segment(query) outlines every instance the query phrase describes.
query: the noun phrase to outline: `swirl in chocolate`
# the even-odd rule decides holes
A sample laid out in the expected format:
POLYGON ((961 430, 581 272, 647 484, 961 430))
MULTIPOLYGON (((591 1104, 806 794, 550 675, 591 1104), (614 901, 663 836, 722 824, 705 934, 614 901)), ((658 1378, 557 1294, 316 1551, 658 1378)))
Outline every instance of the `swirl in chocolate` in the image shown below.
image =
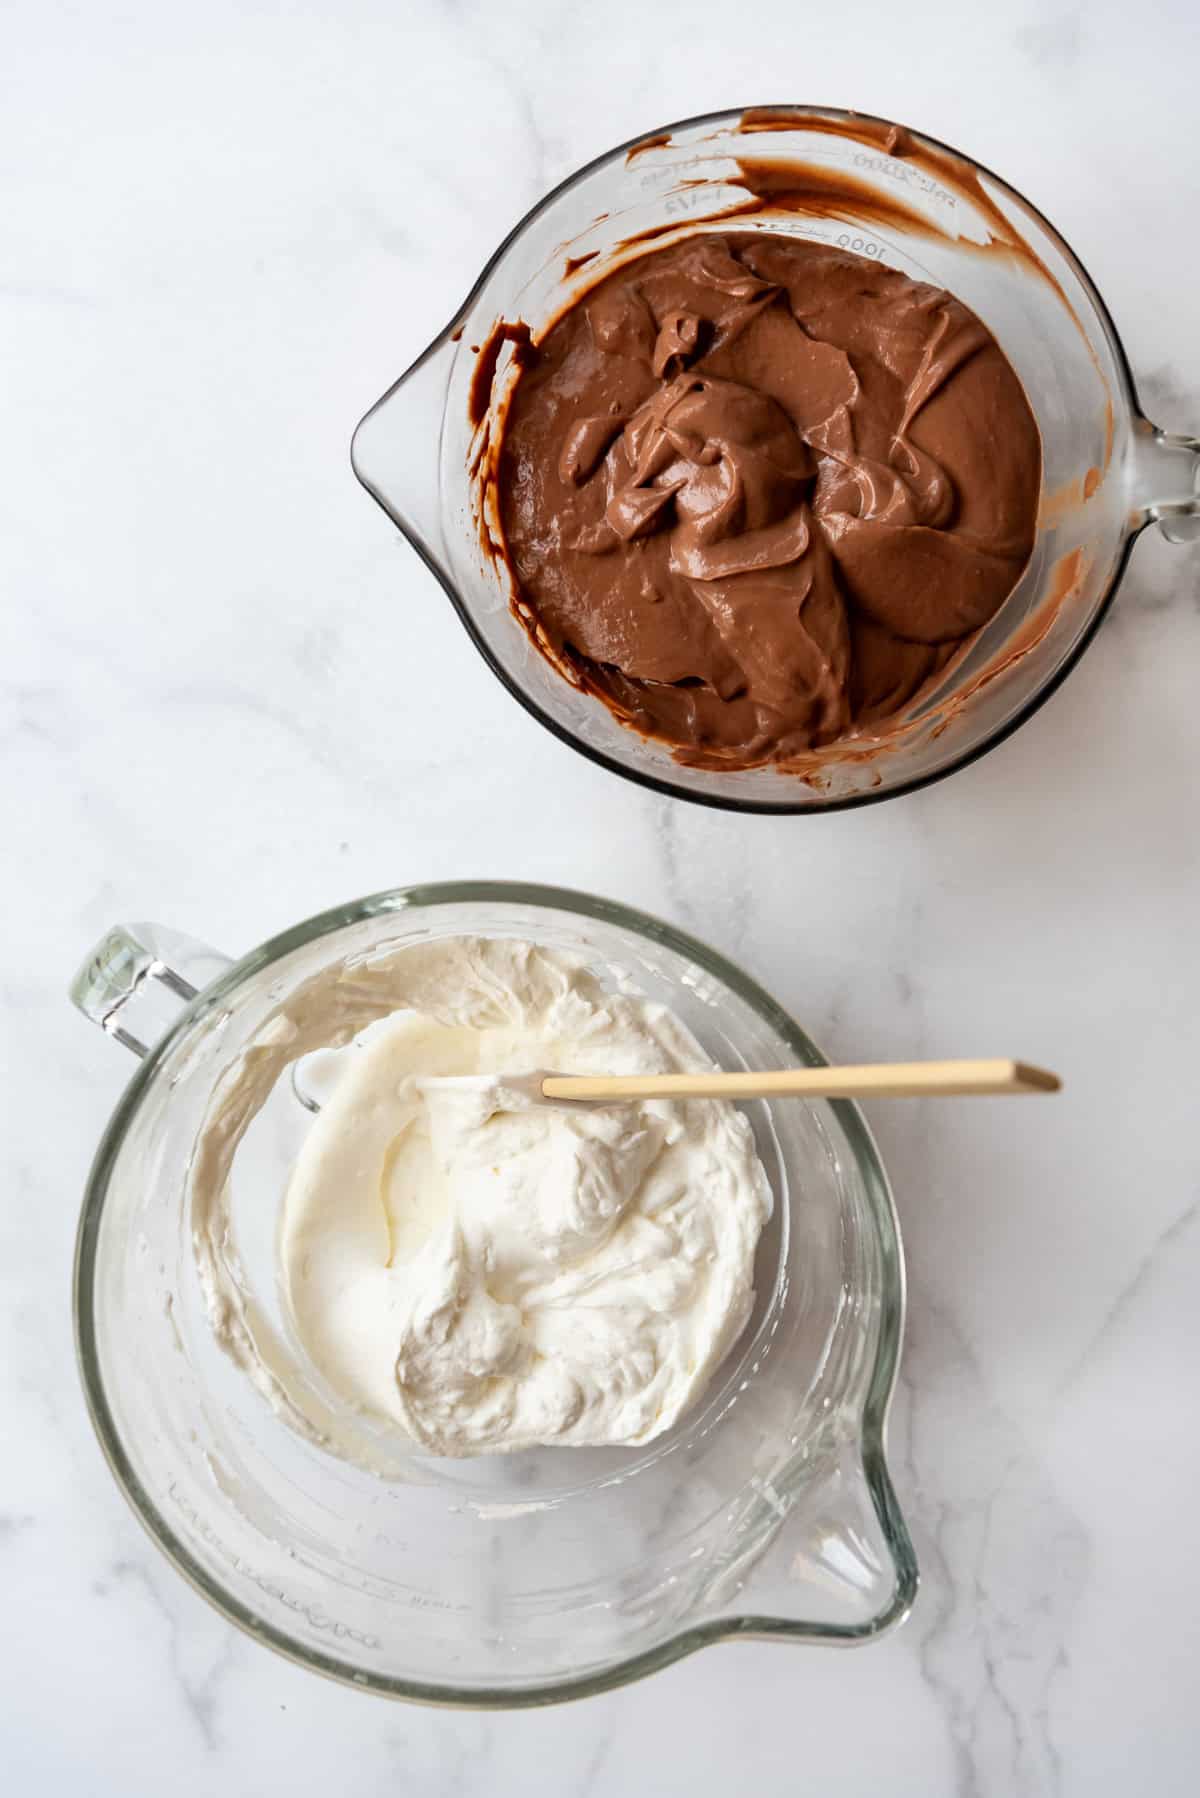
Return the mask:
POLYGON ((499 470, 500 513, 524 616, 541 647, 635 729, 670 742, 681 760, 730 768, 786 763, 895 718, 999 608, 1018 580, 1034 544, 1041 466, 1038 429, 1015 372, 982 322, 948 293, 851 254, 770 233, 704 234, 636 259, 597 283, 550 328, 517 382, 505 423, 499 470))

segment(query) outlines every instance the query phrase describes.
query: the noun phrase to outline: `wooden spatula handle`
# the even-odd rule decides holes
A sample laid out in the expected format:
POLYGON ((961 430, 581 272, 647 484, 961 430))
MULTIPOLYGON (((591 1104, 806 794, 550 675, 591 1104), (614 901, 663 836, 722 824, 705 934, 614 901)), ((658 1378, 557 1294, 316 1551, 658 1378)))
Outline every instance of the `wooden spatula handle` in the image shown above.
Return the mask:
POLYGON ((1058 1091, 1061 1083, 1055 1074, 1010 1058, 877 1064, 757 1072, 631 1076, 547 1076, 541 1084, 545 1098, 588 1100, 784 1097, 791 1096, 863 1098, 1008 1094, 1058 1091))

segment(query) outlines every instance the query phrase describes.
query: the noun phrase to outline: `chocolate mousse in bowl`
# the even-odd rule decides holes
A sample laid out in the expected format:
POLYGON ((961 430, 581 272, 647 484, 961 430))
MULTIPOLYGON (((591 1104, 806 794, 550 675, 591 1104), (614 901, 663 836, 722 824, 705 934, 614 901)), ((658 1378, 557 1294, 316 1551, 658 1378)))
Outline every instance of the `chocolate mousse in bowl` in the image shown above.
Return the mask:
POLYGON ((505 419, 497 479, 505 543, 515 571, 521 614, 550 655, 632 726, 673 745, 679 760, 716 769, 770 764, 810 772, 814 750, 878 729, 904 713, 1003 605, 1028 561, 1036 535, 1041 459, 1038 429, 1017 377, 988 329, 950 294, 852 253, 778 234, 697 236, 640 258, 607 277, 553 325, 517 384, 505 419))
POLYGON ((736 809, 803 812, 886 797, 942 776, 991 746, 1031 713, 1077 660, 1112 598, 1134 535, 1152 519, 1180 539, 1197 530, 1196 444, 1155 431, 1141 415, 1117 334, 1085 273, 1055 231, 1005 183, 934 141, 874 119, 824 110, 776 108, 704 118, 654 134, 587 167, 534 210, 489 264, 457 318, 358 427, 355 470, 437 573, 487 660, 519 699, 557 734, 600 762, 658 789, 736 809))

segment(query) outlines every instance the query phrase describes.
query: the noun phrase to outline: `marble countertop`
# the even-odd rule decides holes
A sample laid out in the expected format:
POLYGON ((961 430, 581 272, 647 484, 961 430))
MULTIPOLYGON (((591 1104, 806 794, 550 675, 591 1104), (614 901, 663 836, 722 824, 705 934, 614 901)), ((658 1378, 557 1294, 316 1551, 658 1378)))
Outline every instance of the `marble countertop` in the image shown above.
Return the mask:
POLYGON ((734 818, 652 797, 575 757, 514 706, 476 655, 433 580, 351 478, 351 425, 448 315, 499 236, 551 182, 637 130, 721 105, 793 98, 847 104, 917 123, 1003 172, 1061 226, 1106 295, 1157 423, 1200 430, 1195 312, 1200 246, 1180 197, 1196 191, 1197 12, 1188 0, 1148 0, 1128 6, 999 2, 976 22, 960 4, 809 9, 771 0, 743 43, 725 5, 696 0, 650 27, 643 6, 374 0, 57 7, 17 0, 5 12, 0 459, 6 917, 0 973, 6 1058, 0 1326, 0 1559, 9 1624, 0 1643, 0 1758, 11 1792, 206 1795, 420 1792, 556 1798, 759 1790, 968 1797, 1196 1792, 1200 1589, 1194 1544, 1200 1197, 1195 1121, 1198 1020, 1200 553, 1143 539, 1110 622, 1063 690, 1014 739, 948 783, 884 807, 823 820, 734 818), (914 1617, 886 1642, 851 1654, 751 1643, 713 1649, 627 1691, 546 1712, 481 1717, 386 1704, 308 1676, 230 1630, 159 1558, 112 1485, 86 1419, 73 1362, 68 1281, 78 1201, 94 1142, 130 1068, 66 1006, 73 964, 111 921, 148 915, 235 950, 336 901, 399 882, 484 875, 564 882, 627 899, 707 938, 762 977, 828 1051, 846 1058, 1015 1049, 1067 1075, 1059 1102, 874 1108, 907 1239, 913 1303, 892 1456, 925 1577, 914 1617), (440 695, 449 684, 468 702, 466 728, 445 734, 440 695))

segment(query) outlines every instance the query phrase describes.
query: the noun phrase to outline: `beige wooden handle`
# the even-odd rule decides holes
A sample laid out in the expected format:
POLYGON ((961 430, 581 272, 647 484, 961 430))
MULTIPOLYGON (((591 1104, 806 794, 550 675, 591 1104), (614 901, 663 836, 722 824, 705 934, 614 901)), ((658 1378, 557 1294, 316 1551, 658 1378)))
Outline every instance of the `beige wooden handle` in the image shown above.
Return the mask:
POLYGON ((987 1059, 878 1064, 757 1072, 622 1076, 585 1076, 547 1075, 542 1082, 542 1094, 549 1099, 592 1100, 783 1097, 792 1096, 866 1098, 1056 1092, 1062 1083, 1055 1074, 1012 1059, 987 1059))

